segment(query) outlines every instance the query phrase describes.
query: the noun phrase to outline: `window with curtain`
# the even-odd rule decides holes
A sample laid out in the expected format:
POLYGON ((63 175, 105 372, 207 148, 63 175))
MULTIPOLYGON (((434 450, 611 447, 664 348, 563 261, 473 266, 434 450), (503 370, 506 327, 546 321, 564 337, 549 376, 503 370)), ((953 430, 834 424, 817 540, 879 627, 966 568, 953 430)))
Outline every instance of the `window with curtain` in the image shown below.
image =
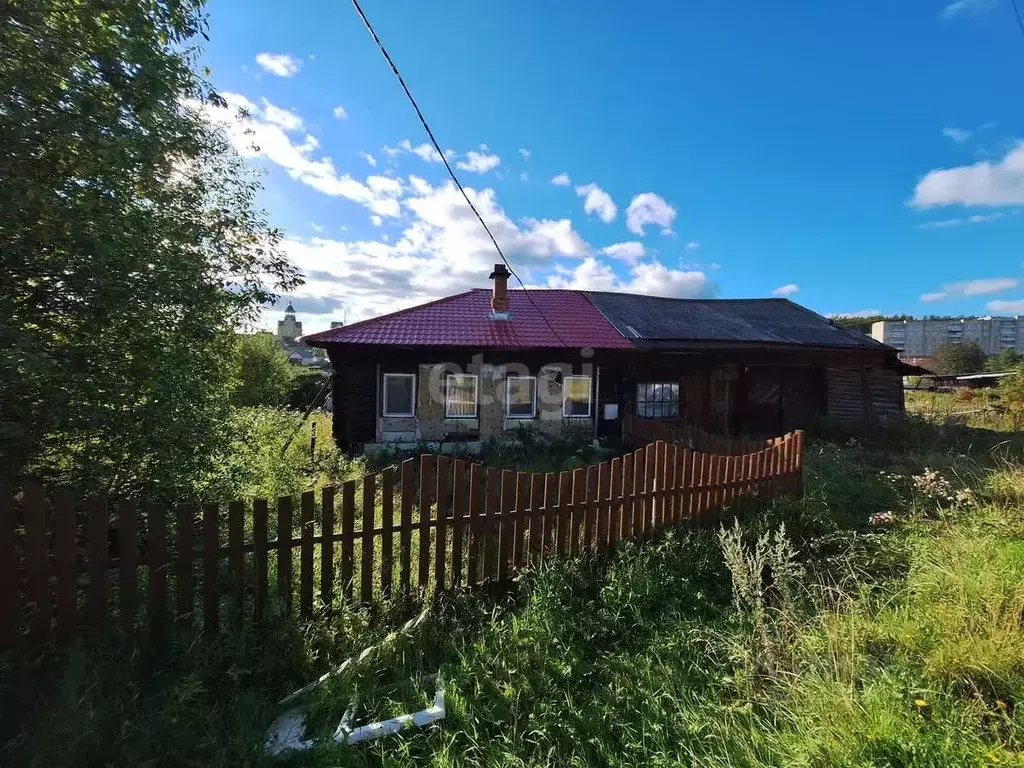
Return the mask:
POLYGON ((445 413, 447 418, 476 418, 477 412, 478 376, 470 374, 452 374, 447 376, 445 398, 445 413))
POLYGON ((664 383, 639 383, 637 387, 636 412, 638 418, 665 419, 674 419, 679 417, 680 393, 680 385, 676 382, 666 382, 664 383))
POLYGON ((563 384, 563 417, 589 417, 591 413, 592 382, 590 377, 582 376, 565 376, 563 384))
POLYGON ((510 418, 533 418, 536 414, 537 382, 536 377, 530 376, 509 376, 507 380, 506 415, 510 418))
POLYGON ((410 417, 414 415, 415 407, 415 374, 383 374, 383 416, 388 417, 410 417))

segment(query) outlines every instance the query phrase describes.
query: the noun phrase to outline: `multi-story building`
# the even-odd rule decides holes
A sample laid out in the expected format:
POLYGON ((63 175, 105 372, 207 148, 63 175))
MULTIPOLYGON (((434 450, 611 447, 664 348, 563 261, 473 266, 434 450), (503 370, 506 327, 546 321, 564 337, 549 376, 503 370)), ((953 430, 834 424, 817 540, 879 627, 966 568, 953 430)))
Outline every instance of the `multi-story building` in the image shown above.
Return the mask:
POLYGON ((947 343, 976 342, 988 356, 998 356, 1005 348, 1024 353, 1024 316, 1012 317, 988 317, 957 319, 887 320, 873 322, 871 334, 874 339, 896 348, 903 359, 929 359, 939 345, 947 343))

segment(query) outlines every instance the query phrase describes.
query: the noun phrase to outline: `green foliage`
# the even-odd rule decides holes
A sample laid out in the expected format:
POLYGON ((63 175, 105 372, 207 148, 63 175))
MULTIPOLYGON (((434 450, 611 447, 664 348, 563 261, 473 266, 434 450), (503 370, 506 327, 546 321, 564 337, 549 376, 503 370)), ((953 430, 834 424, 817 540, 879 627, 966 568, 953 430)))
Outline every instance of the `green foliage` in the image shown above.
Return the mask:
POLYGON ((863 317, 859 316, 840 316, 830 317, 833 322, 843 327, 859 331, 866 334, 870 334, 872 323, 884 320, 895 321, 912 320, 914 316, 908 315, 875 315, 863 317))
POLYGON ((290 409, 256 408, 241 408, 233 410, 227 426, 228 441, 226 449, 218 455, 199 492, 203 501, 258 498, 272 499, 282 495, 292 495, 361 475, 362 459, 350 460, 339 453, 331 437, 331 418, 326 414, 315 410, 299 428, 302 414, 290 409))
MULTIPOLYGON (((888 450, 883 440, 808 443, 806 498, 778 501, 750 510, 729 530, 679 529, 652 541, 624 542, 610 555, 544 561, 522 574, 518 594, 497 602, 466 592, 438 602, 424 632, 331 680, 306 706, 312 734, 325 741, 312 752, 281 760, 286 765, 430 765, 882 766, 1019 764, 1024 753, 1024 640, 1024 467, 978 449, 970 457, 952 443, 932 449, 888 450), (441 724, 357 746, 331 746, 327 739, 356 694, 366 721, 425 707, 432 691, 424 681, 436 672, 446 684, 447 717, 441 724), (889 511, 892 521, 872 525, 872 514, 889 511)), ((6 687, 13 701, 31 685, 39 703, 3 757, 27 765, 147 764, 236 765, 258 763, 263 734, 281 696, 374 642, 408 615, 386 605, 376 619, 342 609, 304 625, 280 615, 267 628, 173 646, 167 662, 146 665, 146 654, 79 652, 45 679, 6 687)))
POLYGON ((29 472, 87 490, 169 497, 190 494, 219 447, 232 375, 232 327, 250 320, 275 290, 293 288, 298 276, 277 248, 280 235, 253 204, 259 186, 221 135, 199 114, 204 105, 224 103, 195 71, 196 39, 207 27, 200 0, 82 0, 78 2, 8 2, 0 20, 0 173, 6 202, 0 209, 0 283, 4 285, 0 319, 0 470, 7 478, 29 472))
POLYGON ((998 356, 988 358, 985 365, 985 371, 990 372, 1004 372, 1016 370, 1024 363, 1024 355, 1011 348, 1001 350, 998 356))
POLYGON ((935 348, 932 358, 932 369, 938 374, 966 374, 982 372, 985 366, 986 357, 983 349, 974 340, 955 344, 951 343, 940 344, 935 348))
POLYGON ((330 372, 315 369, 313 370, 303 370, 297 373, 292 380, 290 390, 287 396, 287 403, 290 408, 303 411, 312 405, 316 407, 322 407, 328 393, 330 381, 330 372))
POLYGON ((250 334, 238 334, 235 338, 236 381, 231 394, 232 405, 242 407, 265 406, 275 408, 284 405, 293 385, 297 372, 275 337, 266 331, 250 334))

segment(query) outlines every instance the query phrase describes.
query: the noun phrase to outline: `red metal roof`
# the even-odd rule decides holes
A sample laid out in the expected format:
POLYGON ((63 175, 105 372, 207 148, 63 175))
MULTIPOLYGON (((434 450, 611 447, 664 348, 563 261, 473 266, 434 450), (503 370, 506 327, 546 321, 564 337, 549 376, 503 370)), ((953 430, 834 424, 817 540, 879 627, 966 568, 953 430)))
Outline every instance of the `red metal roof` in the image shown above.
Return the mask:
POLYGON ((467 292, 357 323, 305 336, 303 341, 318 347, 334 344, 380 344, 410 346, 453 346, 479 348, 632 348, 632 344, 610 323, 582 292, 571 290, 529 290, 529 297, 521 290, 509 290, 511 318, 505 321, 491 318, 491 290, 477 289, 467 292))

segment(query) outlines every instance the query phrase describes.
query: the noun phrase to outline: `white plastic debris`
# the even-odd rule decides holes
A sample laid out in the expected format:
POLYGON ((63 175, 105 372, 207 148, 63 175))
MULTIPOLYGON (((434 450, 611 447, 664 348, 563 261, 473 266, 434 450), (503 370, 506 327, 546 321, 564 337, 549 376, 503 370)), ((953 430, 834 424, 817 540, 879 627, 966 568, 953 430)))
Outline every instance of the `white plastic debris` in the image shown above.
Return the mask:
POLYGON ((343 662, 339 667, 326 673, 312 682, 283 698, 278 704, 283 707, 288 707, 329 679, 342 673, 351 666, 363 662, 372 655, 395 642, 399 636, 405 634, 418 627, 424 622, 430 610, 428 605, 419 615, 408 621, 397 631, 389 633, 379 644, 366 648, 357 656, 351 657, 343 662))
MULTIPOLYGON (((267 755, 276 756, 288 751, 303 751, 312 748, 314 741, 305 739, 306 717, 294 704, 329 679, 343 673, 348 669, 363 662, 396 641, 400 635, 406 634, 423 624, 430 610, 428 605, 419 615, 408 621, 398 630, 389 634, 378 644, 364 649, 361 653, 346 660, 339 666, 285 697, 278 704, 283 707, 290 707, 276 718, 266 732, 264 750, 267 755)), ((355 716, 358 703, 355 699, 344 714, 333 737, 338 744, 355 743, 372 739, 398 731, 409 725, 420 727, 445 717, 444 687, 438 682, 433 705, 421 711, 351 729, 350 725, 355 716)))
POLYGON ((266 754, 276 756, 290 750, 302 751, 311 748, 314 742, 304 739, 306 723, 305 715, 296 709, 291 709, 284 712, 275 719, 267 731, 264 750, 266 754))
POLYGON ((423 727, 446 717, 444 689, 439 682, 432 706, 420 711, 365 725, 349 730, 348 725, 352 719, 350 713, 354 712, 355 702, 345 714, 334 735, 334 740, 340 744, 351 744, 371 740, 400 731, 407 727, 423 727))

